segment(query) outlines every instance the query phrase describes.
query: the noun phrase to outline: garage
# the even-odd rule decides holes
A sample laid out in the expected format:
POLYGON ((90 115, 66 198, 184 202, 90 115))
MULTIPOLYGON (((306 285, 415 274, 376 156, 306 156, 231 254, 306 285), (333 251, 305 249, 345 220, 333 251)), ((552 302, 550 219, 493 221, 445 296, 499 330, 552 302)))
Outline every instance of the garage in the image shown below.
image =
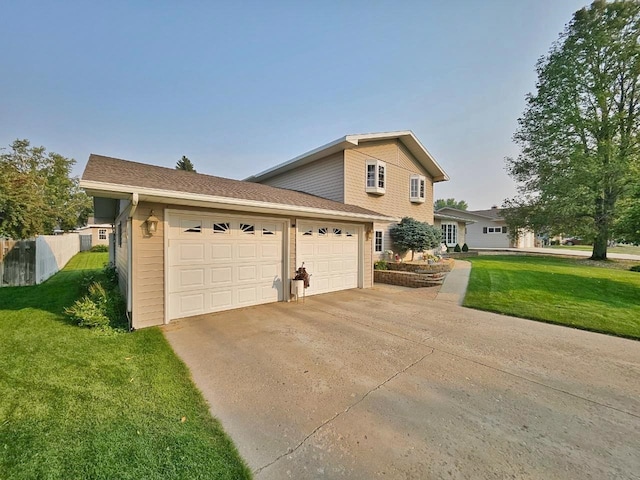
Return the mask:
POLYGON ((329 222, 299 222, 297 230, 297 268, 304 262, 307 272, 311 274, 310 287, 305 291, 306 295, 311 295, 359 287, 360 228, 353 224, 344 224, 329 222))
POLYGON ((238 215, 232 215, 167 211, 168 228, 167 237, 167 263, 166 278, 169 320, 196 315, 283 300, 284 221, 238 215))

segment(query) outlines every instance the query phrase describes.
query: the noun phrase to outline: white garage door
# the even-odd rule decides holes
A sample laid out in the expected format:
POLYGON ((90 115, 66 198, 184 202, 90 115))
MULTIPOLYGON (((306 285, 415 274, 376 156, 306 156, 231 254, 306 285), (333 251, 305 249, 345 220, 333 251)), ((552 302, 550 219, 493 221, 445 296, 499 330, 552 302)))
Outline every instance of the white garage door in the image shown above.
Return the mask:
POLYGON ((201 214, 169 213, 168 252, 168 301, 169 319, 173 319, 258 304, 283 300, 283 235, 284 223, 248 217, 201 214))
POLYGON ((305 294, 310 295, 358 287, 358 259, 359 231, 357 225, 334 224, 330 222, 314 223, 299 222, 297 230, 297 269, 303 261, 307 272, 311 274, 310 285, 305 294))

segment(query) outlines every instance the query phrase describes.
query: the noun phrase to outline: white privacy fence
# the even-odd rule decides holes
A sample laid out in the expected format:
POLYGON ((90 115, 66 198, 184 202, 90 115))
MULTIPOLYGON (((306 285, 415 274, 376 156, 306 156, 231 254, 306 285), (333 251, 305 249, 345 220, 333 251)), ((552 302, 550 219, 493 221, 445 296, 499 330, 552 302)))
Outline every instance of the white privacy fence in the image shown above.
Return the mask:
POLYGON ((64 267, 70 259, 80 251, 80 241, 78 233, 68 233, 61 235, 41 235, 36 238, 36 255, 35 275, 37 284, 41 283, 56 273, 64 267))

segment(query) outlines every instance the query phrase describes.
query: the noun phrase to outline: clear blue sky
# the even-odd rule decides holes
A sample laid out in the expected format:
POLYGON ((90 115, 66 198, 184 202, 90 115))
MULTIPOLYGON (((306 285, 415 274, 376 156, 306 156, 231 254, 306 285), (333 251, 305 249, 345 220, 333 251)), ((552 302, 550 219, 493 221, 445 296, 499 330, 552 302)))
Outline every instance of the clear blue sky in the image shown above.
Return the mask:
POLYGON ((468 201, 472 209, 488 208, 515 193, 514 183, 504 172, 504 157, 518 152, 511 138, 524 107, 525 94, 535 89, 535 60, 547 52, 575 11, 589 3, 581 0, 365 1, 177 1, 41 2, 13 0, 0 4, 0 147, 20 137, 78 161, 74 173, 81 174, 90 152, 170 167, 186 154, 199 172, 241 179, 347 134, 411 129, 449 174, 451 181, 436 185, 435 197, 454 197, 468 201))

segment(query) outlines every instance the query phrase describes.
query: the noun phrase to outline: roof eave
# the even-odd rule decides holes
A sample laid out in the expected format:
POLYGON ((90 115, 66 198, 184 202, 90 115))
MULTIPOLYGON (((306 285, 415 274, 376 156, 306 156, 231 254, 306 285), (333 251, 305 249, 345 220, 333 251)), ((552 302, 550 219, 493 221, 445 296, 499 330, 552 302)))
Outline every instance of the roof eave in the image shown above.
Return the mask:
POLYGON ((140 201, 167 203, 179 205, 247 211, 259 213, 286 215, 302 215, 314 218, 321 218, 378 222, 399 222, 399 218, 370 214, 341 211, 252 200, 190 193, 107 183, 88 180, 80 180, 80 187, 84 189, 88 195, 100 197, 128 199, 134 193, 138 193, 140 201))

